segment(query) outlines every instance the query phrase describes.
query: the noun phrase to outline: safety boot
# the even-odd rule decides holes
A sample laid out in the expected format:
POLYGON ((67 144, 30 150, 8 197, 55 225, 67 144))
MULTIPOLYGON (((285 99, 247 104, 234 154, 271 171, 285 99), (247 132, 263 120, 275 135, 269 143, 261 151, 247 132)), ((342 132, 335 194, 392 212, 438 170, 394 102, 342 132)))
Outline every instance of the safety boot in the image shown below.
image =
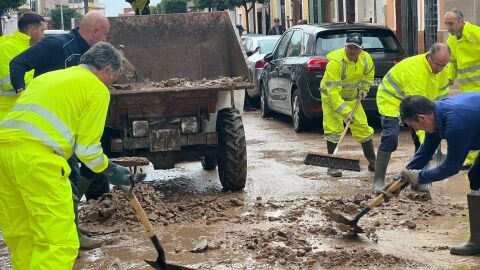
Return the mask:
POLYGON ((385 177, 387 169, 391 155, 391 153, 389 152, 378 151, 377 153, 375 165, 375 171, 373 183, 372 187, 372 191, 374 194, 378 194, 382 193, 383 190, 385 177))
POLYGON ((75 223, 77 230, 78 237, 81 251, 82 250, 89 250, 97 248, 102 246, 104 242, 103 240, 99 239, 94 239, 87 236, 82 233, 79 227, 78 218, 78 206, 79 200, 75 194, 71 194, 73 195, 74 210, 75 216, 75 223))
POLYGON ((368 161, 369 162, 368 167, 368 171, 374 172, 375 170, 375 160, 376 160, 374 147, 373 144, 373 140, 371 139, 361 144, 363 151, 364 155, 368 161))
MULTIPOLYGON (((342 172, 340 169, 332 168, 328 168, 327 173, 329 176, 338 177, 342 177, 342 172)), ((327 141, 327 150, 329 154, 333 154, 337 145, 337 143, 332 143, 334 142, 327 141)))
POLYGON ((470 237, 469 241, 460 246, 450 248, 450 253, 454 255, 476 255, 480 254, 480 196, 478 191, 473 191, 467 195, 467 199, 469 212, 470 232, 470 237))

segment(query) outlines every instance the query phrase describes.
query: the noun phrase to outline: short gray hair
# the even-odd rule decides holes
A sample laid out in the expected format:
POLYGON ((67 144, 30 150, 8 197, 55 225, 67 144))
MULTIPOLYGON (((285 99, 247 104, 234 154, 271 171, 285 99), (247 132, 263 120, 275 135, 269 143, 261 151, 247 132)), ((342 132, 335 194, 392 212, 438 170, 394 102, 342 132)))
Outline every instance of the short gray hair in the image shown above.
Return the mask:
POLYGON ((448 51, 449 54, 451 54, 451 50, 447 44, 441 43, 434 43, 430 48, 428 52, 432 56, 439 52, 444 51, 448 51))
POLYGON ((98 70, 101 70, 107 66, 109 66, 115 71, 120 72, 123 67, 122 57, 118 51, 114 46, 107 42, 99 42, 94 45, 86 52, 81 56, 80 60, 80 64, 84 64, 89 65, 94 67, 98 70))
POLYGON ((448 12, 454 13, 458 20, 459 19, 463 19, 464 17, 463 12, 461 10, 457 9, 453 9, 448 12))

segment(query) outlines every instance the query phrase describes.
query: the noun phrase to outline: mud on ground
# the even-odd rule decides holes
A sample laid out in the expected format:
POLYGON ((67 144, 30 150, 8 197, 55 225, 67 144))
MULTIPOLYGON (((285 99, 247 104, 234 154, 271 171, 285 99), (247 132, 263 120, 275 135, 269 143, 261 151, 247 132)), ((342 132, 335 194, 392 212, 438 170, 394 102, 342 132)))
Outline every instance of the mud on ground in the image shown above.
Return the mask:
MULTIPOLYGON (((383 230, 416 230, 426 227, 417 223, 432 216, 457 216, 464 206, 437 201, 426 204, 418 204, 423 198, 409 191, 370 212, 360 223, 367 233, 363 235, 346 234, 342 232, 323 213, 322 208, 327 205, 339 212, 351 217, 365 207, 371 196, 360 193, 352 197, 330 198, 300 198, 288 200, 280 200, 257 198, 254 203, 245 202, 242 193, 224 193, 196 196, 186 196, 180 199, 163 198, 162 194, 151 184, 138 184, 134 190, 149 219, 159 231, 163 231, 162 227, 177 225, 197 227, 224 227, 215 236, 199 238, 188 245, 177 245, 174 249, 174 253, 207 253, 216 250, 233 254, 245 254, 254 258, 256 266, 264 269, 282 267, 298 269, 312 268, 365 267, 373 269, 380 267, 396 267, 421 268, 425 265, 421 261, 380 251, 374 248, 354 245, 357 241, 370 243, 374 246, 383 239, 376 234, 377 227, 383 230), (337 244, 331 244, 339 240, 348 241, 337 244)), ((116 189, 97 200, 88 201, 81 207, 80 214, 82 225, 97 234, 116 238, 123 233, 142 232, 142 228, 122 191, 116 189)), ((201 269, 209 269, 216 265, 235 268, 230 260, 217 262, 196 264, 201 269)), ((444 250, 444 247, 425 247, 425 250, 444 250)))

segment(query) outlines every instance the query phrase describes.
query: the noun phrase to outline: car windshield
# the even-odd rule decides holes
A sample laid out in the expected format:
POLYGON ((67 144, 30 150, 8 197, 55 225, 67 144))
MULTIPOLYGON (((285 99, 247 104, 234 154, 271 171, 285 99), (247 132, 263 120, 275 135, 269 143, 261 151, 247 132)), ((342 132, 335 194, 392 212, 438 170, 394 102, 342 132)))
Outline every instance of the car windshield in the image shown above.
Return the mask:
MULTIPOLYGON (((379 29, 380 30, 356 31, 362 35, 363 43, 363 47, 365 51, 370 52, 390 52, 401 53, 402 50, 397 41, 393 33, 387 30, 379 29)), ((347 36, 349 32, 343 31, 341 32, 337 31, 333 32, 329 31, 324 33, 320 33, 317 39, 315 54, 326 54, 334 50, 344 47, 347 36)))
POLYGON ((259 50, 259 54, 265 54, 269 53, 273 51, 274 47, 278 40, 259 40, 258 43, 260 48, 259 50))

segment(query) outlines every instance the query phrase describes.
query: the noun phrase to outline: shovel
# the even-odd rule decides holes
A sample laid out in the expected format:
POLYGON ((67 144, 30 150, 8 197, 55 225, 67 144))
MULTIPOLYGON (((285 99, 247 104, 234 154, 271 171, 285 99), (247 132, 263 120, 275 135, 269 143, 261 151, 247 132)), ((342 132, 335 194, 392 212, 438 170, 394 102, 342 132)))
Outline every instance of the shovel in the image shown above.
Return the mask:
POLYGON ((135 184, 134 177, 129 177, 130 183, 130 187, 128 188, 124 186, 121 187, 135 212, 137 216, 147 231, 147 234, 154 246, 157 251, 158 255, 157 259, 155 261, 151 261, 145 260, 146 264, 147 263, 155 269, 164 270, 192 270, 194 269, 181 266, 166 263, 165 252, 160 243, 152 226, 138 200, 133 191, 134 185, 135 184))
MULTIPOLYGON (((381 204, 385 200, 384 194, 381 194, 371 200, 364 209, 357 213, 353 219, 349 219, 341 214, 336 212, 328 206, 324 207, 324 209, 330 219, 336 223, 337 228, 344 232, 354 233, 355 234, 362 233, 365 231, 360 227, 358 225, 358 221, 373 208, 381 204)), ((386 193, 394 193, 400 189, 401 191, 408 186, 408 182, 402 178, 396 180, 387 188, 386 193)))

